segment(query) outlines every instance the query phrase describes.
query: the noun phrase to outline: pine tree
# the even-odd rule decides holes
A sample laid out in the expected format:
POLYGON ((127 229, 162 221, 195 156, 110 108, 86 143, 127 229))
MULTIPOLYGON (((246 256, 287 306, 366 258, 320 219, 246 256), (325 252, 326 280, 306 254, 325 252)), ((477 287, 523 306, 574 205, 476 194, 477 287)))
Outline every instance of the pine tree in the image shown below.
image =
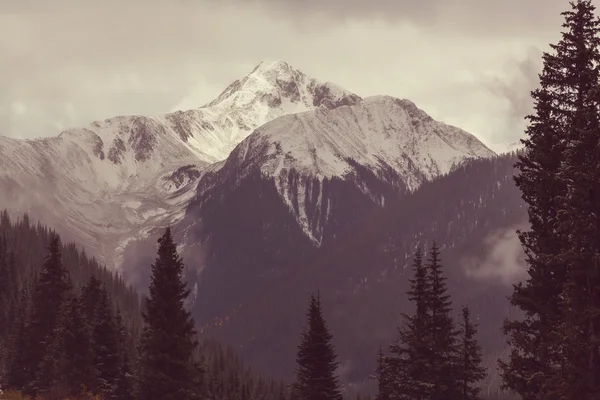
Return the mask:
POLYGON ((322 314, 320 297, 312 294, 307 313, 308 325, 302 333, 296 359, 297 364, 296 371, 295 393, 298 400, 341 400, 342 396, 336 374, 338 364, 333 346, 331 342, 332 338, 322 314))
POLYGON ((392 399, 430 399, 433 393, 434 384, 432 376, 431 359, 431 335, 429 330, 431 325, 430 302, 431 283, 428 278, 427 269, 423 262, 423 253, 420 247, 416 249, 413 265, 414 277, 409 280, 410 288, 407 294, 409 300, 415 304, 415 311, 414 315, 403 314, 404 324, 399 330, 399 339, 390 346, 390 356, 387 360, 387 366, 389 370, 391 385, 390 395, 392 399))
POLYGON ((594 254, 597 250, 595 200, 599 175, 592 177, 597 169, 597 102, 599 25, 590 0, 571 2, 572 9, 564 13, 566 30, 558 44, 551 46, 555 54, 544 53, 544 68, 540 78, 540 88, 531 92, 535 105, 535 115, 529 116, 528 139, 524 141, 525 149, 516 166, 520 172, 515 181, 527 203, 531 230, 518 233, 527 257, 529 277, 526 282, 516 285, 510 301, 525 313, 524 319, 506 321, 504 328, 512 348, 508 361, 500 361, 504 387, 516 391, 524 400, 569 397, 576 393, 581 396, 593 389, 597 380, 597 353, 596 332, 598 328, 592 309, 597 306, 598 296, 588 289, 594 287, 594 254), (577 354, 581 349, 588 357, 577 354), (580 343, 585 343, 587 350, 581 348, 580 343))
POLYGON ((157 259, 152 266, 152 273, 149 296, 143 316, 145 325, 142 333, 140 367, 138 382, 138 396, 139 400, 163 399, 184 400, 197 398, 196 377, 194 376, 197 371, 193 357, 194 351, 198 344, 195 339, 194 322, 189 312, 184 307, 184 301, 190 293, 182 279, 184 264, 179 256, 171 234, 171 229, 167 228, 165 234, 158 240, 159 246, 157 259))
POLYGON ((458 357, 461 363, 457 363, 457 368, 460 387, 460 396, 456 399, 465 400, 482 400, 480 395, 481 389, 475 385, 486 376, 486 370, 481 366, 482 360, 482 354, 481 349, 475 337, 477 333, 477 325, 472 322, 470 316, 470 311, 467 307, 463 307, 462 312, 462 318, 458 349, 458 357))
POLYGON ((442 400, 454 398, 458 392, 456 384, 457 380, 455 372, 457 337, 458 333, 455 328, 452 316, 452 304, 450 296, 447 292, 446 279, 443 274, 439 251, 435 242, 431 246, 428 267, 429 290, 428 299, 431 316, 428 327, 428 333, 431 337, 430 370, 433 380, 433 390, 431 400, 442 400))
POLYGON ((37 393, 37 383, 36 374, 47 351, 54 338, 54 332, 57 325, 59 314, 64 301, 71 288, 70 277, 62 262, 60 238, 55 234, 51 240, 49 247, 49 253, 45 260, 41 273, 36 283, 32 300, 32 311, 31 320, 26 332, 26 338, 27 344, 24 348, 23 366, 26 375, 24 379, 27 383, 25 389, 26 394, 33 395, 37 393))

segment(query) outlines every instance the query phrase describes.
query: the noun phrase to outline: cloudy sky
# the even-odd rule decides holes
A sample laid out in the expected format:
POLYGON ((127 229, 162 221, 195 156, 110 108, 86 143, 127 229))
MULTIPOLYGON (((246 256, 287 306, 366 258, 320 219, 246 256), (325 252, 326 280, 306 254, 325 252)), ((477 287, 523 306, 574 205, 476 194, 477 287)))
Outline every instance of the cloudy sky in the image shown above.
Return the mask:
POLYGON ((55 135, 63 129, 122 114, 153 114, 201 106, 213 98, 232 81, 249 73, 261 60, 283 60, 319 80, 334 82, 362 96, 384 94, 410 99, 437 119, 462 127, 490 143, 516 139, 521 135, 524 117, 530 110, 529 91, 537 82, 541 51, 559 38, 562 20, 560 12, 569 7, 566 0, 183 0, 122 1, 109 0, 1 0, 0 8, 0 134, 26 138, 55 135))

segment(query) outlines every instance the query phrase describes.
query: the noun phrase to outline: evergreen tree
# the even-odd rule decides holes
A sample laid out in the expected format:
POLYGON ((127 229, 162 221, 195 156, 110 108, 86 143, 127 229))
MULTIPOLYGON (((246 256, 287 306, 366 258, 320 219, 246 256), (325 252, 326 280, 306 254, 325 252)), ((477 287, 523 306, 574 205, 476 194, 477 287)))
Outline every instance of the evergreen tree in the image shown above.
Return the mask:
POLYGON ((98 392, 104 400, 118 399, 116 395, 118 382, 121 372, 121 365, 119 339, 119 335, 107 291, 105 287, 101 287, 99 302, 96 307, 94 324, 92 327, 92 340, 94 347, 94 362, 98 375, 98 392))
POLYGON ((81 298, 84 311, 86 318, 92 327, 96 323, 98 306, 102 300, 103 293, 102 292, 102 282, 93 275, 86 284, 81 291, 81 298))
POLYGON ((179 256, 171 234, 171 229, 167 228, 165 234, 158 240, 159 246, 157 259, 152 266, 152 275, 146 309, 143 313, 144 325, 141 342, 141 353, 138 383, 138 396, 139 400, 164 399, 183 400, 198 398, 195 374, 197 370, 193 357, 194 351, 198 344, 195 339, 194 322, 189 312, 184 307, 184 301, 190 293, 182 279, 184 264, 179 256))
POLYGON ((81 301, 78 297, 73 297, 64 301, 59 320, 54 332, 53 340, 45 354, 36 378, 36 386, 39 392, 46 398, 64 398, 68 396, 79 396, 86 393, 96 386, 97 373, 94 367, 94 355, 92 346, 91 333, 85 317, 81 301))
POLYGON ((296 359, 297 363, 295 388, 297 400, 341 400, 342 396, 336 374, 338 364, 333 346, 331 342, 332 336, 325 322, 322 313, 320 298, 312 294, 307 313, 308 325, 302 333, 296 359))
POLYGON ((462 318, 458 351, 458 357, 460 362, 457 366, 460 390, 460 396, 456 399, 465 400, 482 400, 480 395, 481 389, 475 385, 486 376, 486 370, 481 366, 482 360, 482 356, 481 349, 475 337, 477 333, 477 325, 472 322, 470 316, 470 311, 467 307, 463 307, 462 312, 462 318))
POLYGON ((576 85, 579 90, 574 98, 574 109, 572 123, 568 131, 564 159, 559 172, 559 179, 565 184, 566 190, 563 196, 558 199, 557 228, 562 237, 568 237, 567 246, 562 248, 560 260, 567 271, 561 298, 562 320, 557 329, 562 352, 566 356, 560 374, 563 381, 558 393, 567 398, 591 398, 600 395, 600 170, 600 73, 600 21, 594 14, 594 8, 589 0, 576 4, 574 12, 567 15, 567 21, 573 21, 573 32, 581 38, 571 50, 572 59, 580 71, 576 85))
POLYGON ((6 386, 12 389, 22 390, 26 384, 31 375, 31 371, 27 369, 27 353, 28 338, 27 336, 30 316, 31 300, 35 280, 23 282, 19 295, 19 301, 16 310, 16 317, 13 323, 10 342, 12 347, 8 361, 9 362, 6 380, 6 386))
POLYGON ((378 352, 377 363, 377 367, 375 376, 377 380, 378 385, 378 389, 377 400, 391 400, 391 388, 390 375, 388 365, 388 361, 384 355, 381 347, 378 352))
POLYGON ((128 347, 127 332, 121 314, 120 309, 117 309, 115 319, 119 349, 119 366, 120 368, 117 381, 115 393, 115 397, 120 400, 133 400, 133 379, 130 362, 128 351, 128 347))
POLYGON ((598 99, 599 23, 594 14, 595 8, 589 0, 570 2, 572 9, 564 13, 566 29, 557 45, 552 45, 555 54, 544 53, 544 68, 540 78, 540 88, 532 92, 536 114, 530 117, 525 150, 516 165, 520 172, 515 181, 527 203, 531 231, 518 233, 527 257, 529 279, 515 287, 510 303, 524 311, 525 319, 505 321, 504 329, 512 349, 508 360, 500 362, 504 387, 518 393, 523 399, 572 398, 597 392, 598 372, 598 312, 598 295, 594 291, 598 285, 595 261, 598 253, 597 207, 598 183, 597 103, 598 99))
POLYGON ((404 324, 399 330, 399 336, 398 341, 390 346, 391 355, 387 360, 391 383, 390 395, 392 399, 416 399, 421 400, 430 399, 433 393, 434 385, 430 363, 432 358, 431 349, 431 335, 429 330, 431 325, 430 302, 431 283, 428 277, 427 268, 423 263, 423 253, 420 247, 416 249, 413 265, 414 276, 410 281, 410 288, 407 294, 409 300, 415 304, 415 311, 414 315, 403 314, 404 324))
POLYGON ((60 238, 55 234, 51 240, 49 247, 49 253, 45 260, 43 267, 34 289, 32 301, 32 311, 31 320, 26 333, 27 344, 24 348, 23 368, 25 373, 24 380, 26 384, 25 392, 30 395, 35 395, 37 391, 37 386, 36 374, 45 355, 54 337, 54 331, 57 326, 58 318, 63 302, 71 288, 70 277, 62 262, 60 238))
POLYGON ((435 242, 431 246, 428 268, 429 287, 428 300, 430 311, 430 319, 427 330, 431 341, 431 346, 429 366, 433 384, 432 400, 442 400, 455 398, 457 393, 456 364, 457 334, 452 317, 452 304, 450 296, 447 292, 446 279, 443 274, 439 251, 435 242))

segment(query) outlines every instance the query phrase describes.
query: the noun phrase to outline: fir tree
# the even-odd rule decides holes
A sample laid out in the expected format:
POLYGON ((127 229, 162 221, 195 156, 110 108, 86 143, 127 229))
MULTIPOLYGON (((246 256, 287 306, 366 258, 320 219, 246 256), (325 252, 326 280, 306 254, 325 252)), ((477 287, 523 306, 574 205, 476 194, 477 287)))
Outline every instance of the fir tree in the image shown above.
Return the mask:
POLYGON ((60 311, 67 294, 71 288, 70 277, 62 262, 60 238, 55 234, 51 240, 49 247, 49 253, 45 260, 43 267, 34 289, 32 301, 32 311, 31 320, 26 333, 27 344, 24 348, 23 366, 26 375, 23 379, 27 382, 25 390, 26 394, 33 395, 37 393, 36 385, 39 381, 35 379, 36 374, 47 351, 54 338, 54 332, 56 328, 60 311))
POLYGON ((332 336, 325 322, 322 313, 320 298, 312 294, 307 313, 308 325, 302 333, 296 359, 297 364, 295 388, 297 400, 341 400, 342 396, 336 374, 338 364, 333 346, 331 342, 332 336))
POLYGON ((197 379, 194 375, 197 371, 193 357, 194 351, 198 344, 195 339, 194 322, 189 312, 184 307, 184 301, 190 293, 182 279, 184 264, 179 256, 171 234, 171 229, 167 228, 165 234, 158 240, 159 246, 157 259, 152 266, 152 274, 148 300, 143 315, 144 325, 141 342, 141 353, 138 383, 138 396, 139 400, 164 399, 182 400, 198 398, 196 385, 197 379))
POLYGON ((459 400, 482 400, 480 395, 481 389, 475 385, 486 376, 486 370, 481 366, 482 360, 481 348, 478 343, 475 337, 477 333, 477 325, 472 322, 470 316, 470 311, 467 307, 463 307, 462 312, 462 318, 458 348, 458 356, 459 362, 457 364, 460 392, 459 400))
POLYGON ((516 285, 510 301, 525 313, 524 319, 506 321, 504 328, 512 348, 508 361, 501 361, 504 387, 513 390, 524 399, 569 398, 597 393, 598 371, 597 315, 598 297, 593 288, 598 286, 595 262, 598 252, 597 208, 598 162, 597 140, 598 122, 597 111, 599 44, 599 23, 594 14, 595 9, 589 0, 570 2, 572 9, 564 13, 566 30, 558 44, 551 46, 555 54, 544 53, 544 68, 540 78, 540 88, 531 92, 535 105, 535 115, 529 117, 525 150, 516 166, 520 173, 515 179, 527 203, 531 231, 518 233, 527 257, 529 277, 526 282, 516 285))
POLYGON ((429 292, 427 296, 430 310, 430 319, 427 331, 431 338, 430 364, 430 370, 433 380, 433 391, 431 396, 432 400, 450 399, 455 397, 457 393, 455 367, 456 344, 457 334, 452 317, 452 304, 450 296, 447 292, 446 279, 443 274, 439 251, 435 242, 431 246, 428 266, 429 292))
POLYGON ((433 393, 434 383, 432 376, 431 359, 431 335, 429 330, 431 325, 430 302, 431 283, 428 278, 427 269, 423 262, 423 255, 422 250, 419 246, 416 251, 413 264, 414 277, 410 281, 410 288, 407 294, 409 300, 415 304, 415 311, 414 315, 403 314, 404 324, 399 330, 399 339, 390 346, 390 356, 387 361, 390 376, 391 386, 390 395, 392 399, 430 399, 433 393))

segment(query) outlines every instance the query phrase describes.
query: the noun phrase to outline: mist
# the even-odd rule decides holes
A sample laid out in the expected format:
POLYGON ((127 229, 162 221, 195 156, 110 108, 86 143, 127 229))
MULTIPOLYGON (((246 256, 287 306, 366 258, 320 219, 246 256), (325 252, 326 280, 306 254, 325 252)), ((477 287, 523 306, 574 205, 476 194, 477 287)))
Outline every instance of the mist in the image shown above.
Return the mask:
POLYGON ((525 255, 517 234, 517 230, 526 228, 526 225, 518 225, 506 229, 498 230, 492 232, 485 237, 482 242, 484 251, 478 256, 472 256, 461 260, 461 264, 464 268, 467 276, 473 280, 489 282, 493 281, 506 285, 511 285, 520 281, 526 276, 526 272, 525 255))

